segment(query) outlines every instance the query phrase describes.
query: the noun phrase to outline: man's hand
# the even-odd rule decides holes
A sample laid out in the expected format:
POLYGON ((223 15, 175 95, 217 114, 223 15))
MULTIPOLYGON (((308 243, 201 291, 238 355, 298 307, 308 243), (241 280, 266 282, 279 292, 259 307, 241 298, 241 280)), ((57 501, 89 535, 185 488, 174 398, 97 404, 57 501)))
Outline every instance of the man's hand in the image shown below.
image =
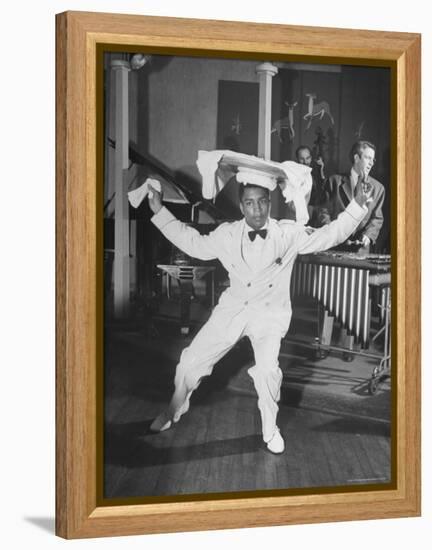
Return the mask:
POLYGON ((162 193, 158 191, 149 183, 148 187, 149 191, 148 196, 149 204, 150 208, 154 214, 158 213, 162 207, 162 193))
POLYGON ((367 183, 364 173, 360 173, 356 187, 355 186, 354 198, 358 204, 362 207, 370 203, 373 199, 373 190, 371 185, 368 181, 367 183))
POLYGON ((368 247, 370 245, 371 241, 369 237, 365 235, 363 235, 361 240, 362 244, 362 247, 368 247))

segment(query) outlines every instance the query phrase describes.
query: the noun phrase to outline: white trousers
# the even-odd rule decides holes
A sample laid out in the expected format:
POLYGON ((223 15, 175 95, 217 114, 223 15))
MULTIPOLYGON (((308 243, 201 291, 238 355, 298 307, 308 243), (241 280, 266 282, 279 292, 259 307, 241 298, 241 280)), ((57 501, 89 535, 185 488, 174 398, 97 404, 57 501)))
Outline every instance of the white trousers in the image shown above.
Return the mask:
POLYGON ((271 325, 264 328, 254 321, 245 321, 242 333, 230 334, 230 330, 223 330, 219 319, 211 317, 197 334, 189 346, 183 350, 175 375, 175 392, 170 406, 175 422, 189 409, 190 396, 200 383, 202 378, 211 374, 215 365, 235 344, 243 336, 248 336, 253 347, 255 358, 255 365, 247 370, 253 381, 258 397, 258 407, 261 415, 263 438, 265 442, 270 441, 278 429, 276 423, 282 378, 282 373, 279 367, 278 358, 280 347, 281 335, 279 330, 275 330, 271 325))

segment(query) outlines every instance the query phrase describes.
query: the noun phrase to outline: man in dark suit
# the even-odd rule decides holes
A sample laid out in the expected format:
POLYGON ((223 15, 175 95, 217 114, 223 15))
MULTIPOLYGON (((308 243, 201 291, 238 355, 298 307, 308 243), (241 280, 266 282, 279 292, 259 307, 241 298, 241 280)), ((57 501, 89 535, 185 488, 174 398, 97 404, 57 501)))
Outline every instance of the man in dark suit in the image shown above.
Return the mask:
POLYGON ((318 216, 320 225, 328 224, 342 212, 353 198, 353 192, 357 183, 362 182, 365 192, 373 198, 368 204, 368 212, 353 235, 348 239, 347 244, 355 244, 361 251, 369 252, 370 246, 375 244, 383 224, 383 214, 382 209, 385 196, 385 190, 383 185, 373 178, 369 174, 375 162, 375 145, 367 141, 356 141, 351 149, 350 156, 352 166, 349 174, 337 175, 330 176, 325 185, 326 203, 320 210, 318 216))
MULTIPOLYGON (((368 212, 350 237, 337 248, 362 253, 369 253, 371 246, 375 245, 384 221, 382 209, 385 197, 385 189, 383 185, 369 175, 375 161, 376 146, 369 141, 361 140, 354 143, 350 152, 350 158, 352 165, 350 172, 346 174, 330 176, 325 185, 326 203, 318 212, 318 225, 328 224, 342 212, 353 198, 353 191, 358 183, 362 185, 364 193, 370 198, 367 204, 368 212)), ((334 318, 325 311, 322 327, 321 344, 330 345, 332 337, 334 318)), ((340 345, 348 350, 353 350, 353 337, 347 334, 346 329, 341 329, 340 345)), ((353 361, 353 355, 348 351, 343 354, 344 361, 353 361)), ((320 352, 320 357, 325 357, 328 352, 320 352)))

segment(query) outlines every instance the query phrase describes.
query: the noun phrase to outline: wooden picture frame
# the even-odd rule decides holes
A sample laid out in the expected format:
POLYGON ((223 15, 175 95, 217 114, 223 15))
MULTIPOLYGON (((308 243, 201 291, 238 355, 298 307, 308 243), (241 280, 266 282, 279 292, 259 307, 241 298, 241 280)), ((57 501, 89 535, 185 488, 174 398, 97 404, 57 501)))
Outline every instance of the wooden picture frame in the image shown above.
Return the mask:
POLYGON ((306 27, 77 12, 57 14, 56 228, 56 438, 56 533, 61 537, 74 538, 185 531, 411 516, 420 515, 420 34, 306 27), (396 382, 394 418, 395 482, 391 489, 313 492, 292 496, 265 496, 233 499, 227 495, 218 499, 109 506, 99 506, 97 494, 101 474, 98 470, 98 447, 101 436, 97 427, 102 412, 99 404, 101 391, 96 368, 102 335, 101 320, 101 264, 96 253, 103 249, 97 220, 99 143, 96 138, 98 104, 97 56, 100 46, 106 44, 140 48, 144 51, 193 52, 200 55, 266 59, 270 56, 299 61, 313 59, 321 63, 349 62, 353 64, 386 65, 392 70, 392 115, 394 119, 392 174, 393 195, 392 210, 393 250, 397 256, 393 266, 394 290, 392 355, 395 359, 392 376, 396 382))

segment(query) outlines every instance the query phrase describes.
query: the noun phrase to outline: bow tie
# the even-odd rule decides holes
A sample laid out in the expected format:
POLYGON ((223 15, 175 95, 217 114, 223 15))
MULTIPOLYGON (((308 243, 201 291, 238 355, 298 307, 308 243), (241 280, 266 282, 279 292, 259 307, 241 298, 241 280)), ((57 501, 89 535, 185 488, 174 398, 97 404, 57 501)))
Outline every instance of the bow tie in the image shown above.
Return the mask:
POLYGON ((249 237, 252 242, 254 241, 257 235, 258 235, 263 239, 265 239, 267 234, 267 230, 265 229, 260 229, 262 230, 257 230, 249 231, 248 233, 249 237))

